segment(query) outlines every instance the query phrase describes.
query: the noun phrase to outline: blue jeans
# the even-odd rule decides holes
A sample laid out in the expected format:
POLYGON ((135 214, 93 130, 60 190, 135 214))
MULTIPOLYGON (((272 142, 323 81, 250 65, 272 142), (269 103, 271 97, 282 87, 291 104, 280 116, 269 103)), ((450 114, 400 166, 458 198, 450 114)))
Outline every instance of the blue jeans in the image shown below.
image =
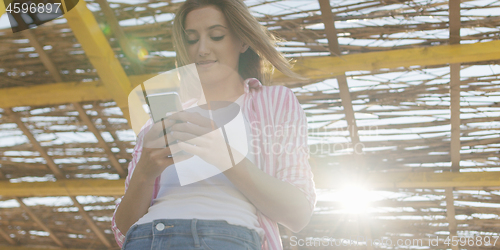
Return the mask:
POLYGON ((199 250, 203 249, 212 250, 261 250, 260 236, 255 231, 242 226, 232 225, 223 220, 176 219, 159 219, 149 223, 139 224, 134 224, 127 232, 122 250, 163 250, 167 249, 190 250, 199 250))

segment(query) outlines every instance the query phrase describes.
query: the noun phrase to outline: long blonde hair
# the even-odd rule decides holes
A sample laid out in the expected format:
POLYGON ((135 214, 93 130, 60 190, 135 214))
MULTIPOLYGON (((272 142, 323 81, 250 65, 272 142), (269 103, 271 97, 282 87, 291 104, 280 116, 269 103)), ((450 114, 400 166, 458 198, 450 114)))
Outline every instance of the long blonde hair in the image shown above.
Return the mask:
POLYGON ((249 46, 245 53, 240 54, 238 70, 243 79, 250 78, 258 78, 263 84, 268 85, 275 67, 284 74, 292 78, 305 79, 291 70, 291 64, 275 47, 277 43, 283 41, 272 34, 256 20, 242 0, 187 0, 177 11, 174 19, 173 28, 173 43, 176 54, 176 66, 179 67, 189 64, 189 57, 186 49, 185 24, 185 20, 188 13, 193 10, 210 5, 218 7, 222 12, 228 21, 231 31, 243 42, 249 46))

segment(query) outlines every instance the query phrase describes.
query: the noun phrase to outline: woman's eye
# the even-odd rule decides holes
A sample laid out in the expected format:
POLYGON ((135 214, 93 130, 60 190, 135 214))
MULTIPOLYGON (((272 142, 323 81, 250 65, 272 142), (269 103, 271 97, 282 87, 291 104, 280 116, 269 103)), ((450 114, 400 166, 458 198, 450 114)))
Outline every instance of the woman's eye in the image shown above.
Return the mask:
POLYGON ((198 42, 198 38, 197 40, 187 40, 187 43, 190 44, 194 44, 198 42))
POLYGON ((211 38, 215 41, 219 41, 223 39, 224 37, 225 36, 221 36, 217 37, 213 37, 211 38))

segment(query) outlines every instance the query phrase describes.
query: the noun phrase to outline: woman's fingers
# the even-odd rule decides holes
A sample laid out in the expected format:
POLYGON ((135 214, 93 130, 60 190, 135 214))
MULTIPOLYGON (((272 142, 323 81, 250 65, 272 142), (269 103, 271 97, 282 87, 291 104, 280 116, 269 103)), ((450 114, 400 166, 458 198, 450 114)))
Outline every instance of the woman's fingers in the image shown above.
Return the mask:
POLYGON ((166 119, 165 119, 161 121, 153 124, 150 129, 147 133, 144 138, 145 141, 152 141, 157 139, 157 138, 162 136, 170 131, 170 129, 176 122, 172 120, 166 119))
POLYGON ((178 147, 182 150, 183 150, 188 153, 196 155, 201 155, 202 151, 203 153, 203 148, 201 148, 191 144, 183 142, 179 142, 177 147, 178 147))
POLYGON ((197 136, 189 133, 173 131, 172 130, 171 134, 174 139, 178 142, 186 142, 194 145, 201 146, 209 146, 210 144, 208 140, 212 138, 208 136, 197 136))
POLYGON ((195 136, 201 136, 206 134, 212 131, 212 129, 207 127, 203 127, 195 124, 189 123, 179 123, 172 126, 171 129, 172 132, 183 132, 191 134, 195 136))

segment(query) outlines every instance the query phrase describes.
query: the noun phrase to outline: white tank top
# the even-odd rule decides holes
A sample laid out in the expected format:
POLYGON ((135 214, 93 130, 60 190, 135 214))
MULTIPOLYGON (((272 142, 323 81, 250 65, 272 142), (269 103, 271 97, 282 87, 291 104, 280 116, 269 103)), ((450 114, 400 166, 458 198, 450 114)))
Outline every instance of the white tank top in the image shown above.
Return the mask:
MULTIPOLYGON (((231 182, 223 173, 218 174, 209 178, 187 185, 181 186, 174 166, 171 165, 162 172, 161 176, 160 189, 157 198, 153 200, 153 205, 149 207, 148 212, 134 224, 148 223, 158 219, 187 219, 224 220, 231 224, 245 227, 256 231, 260 236, 262 241, 265 233, 259 224, 255 207, 231 182)), ((252 136, 248 119, 243 114, 247 135, 248 148, 250 153, 252 136)), ((202 158, 194 156, 185 161, 190 161, 194 164, 202 158)), ((235 101, 241 108, 243 101, 243 94, 235 101)), ((247 158, 255 164, 254 154, 248 153, 247 158)), ((223 108, 216 110, 217 111, 223 112, 223 108)))

